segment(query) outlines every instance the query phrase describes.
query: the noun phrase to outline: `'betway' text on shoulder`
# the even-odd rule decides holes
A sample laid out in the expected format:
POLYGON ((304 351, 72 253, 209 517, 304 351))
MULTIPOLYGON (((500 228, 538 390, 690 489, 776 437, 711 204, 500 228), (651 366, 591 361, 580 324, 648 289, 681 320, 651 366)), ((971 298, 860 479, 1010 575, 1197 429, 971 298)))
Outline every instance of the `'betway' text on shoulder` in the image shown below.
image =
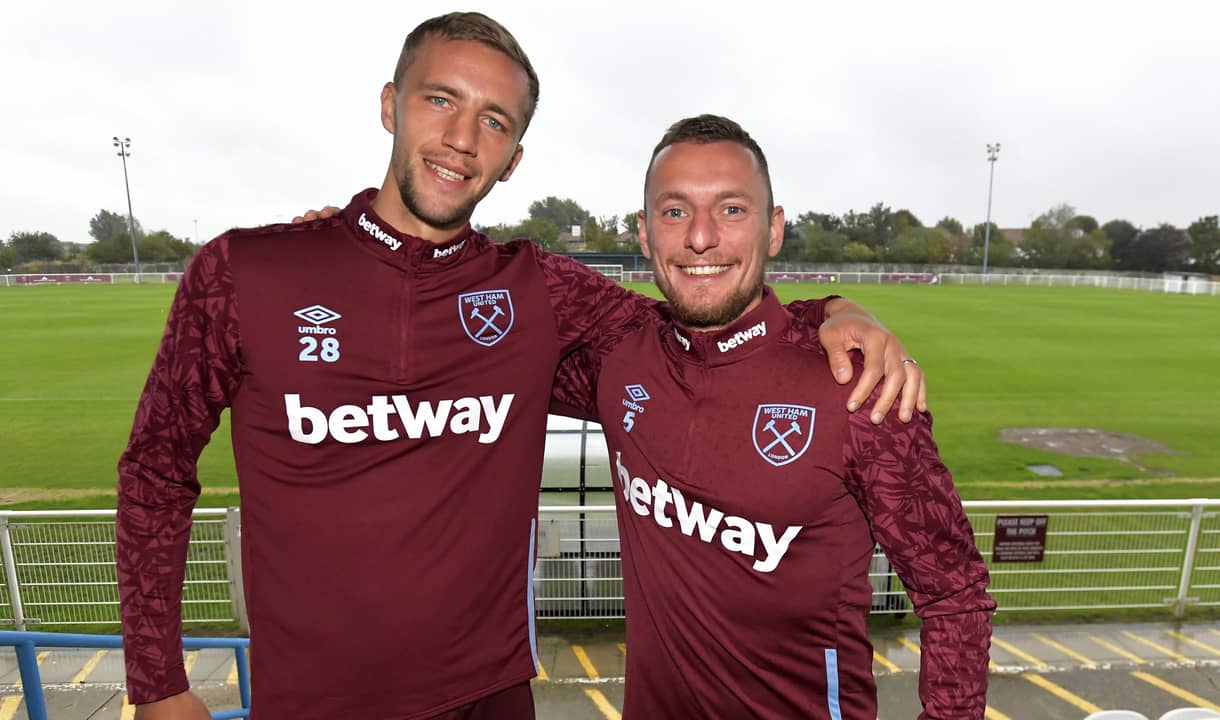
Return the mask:
POLYGON ((721 353, 727 352, 744 344, 757 337, 765 336, 767 331, 766 322, 763 321, 751 327, 737 332, 727 339, 723 341, 717 341, 717 346, 721 353))
POLYGON ((482 444, 496 443, 504 427, 514 395, 467 397, 450 400, 411 402, 407 395, 373 395, 367 405, 344 404, 329 411, 303 404, 299 394, 285 394, 284 399, 289 431, 292 440, 307 444, 320 444, 329 437, 341 443, 354 444, 370 439, 386 442, 397 440, 404 436, 409 439, 432 438, 448 433, 456 435, 478 432, 477 441, 482 444))
POLYGON ((367 218, 365 213, 362 213, 358 219, 359 226, 372 236, 384 244, 392 250, 398 250, 403 243, 384 231, 378 224, 367 218))

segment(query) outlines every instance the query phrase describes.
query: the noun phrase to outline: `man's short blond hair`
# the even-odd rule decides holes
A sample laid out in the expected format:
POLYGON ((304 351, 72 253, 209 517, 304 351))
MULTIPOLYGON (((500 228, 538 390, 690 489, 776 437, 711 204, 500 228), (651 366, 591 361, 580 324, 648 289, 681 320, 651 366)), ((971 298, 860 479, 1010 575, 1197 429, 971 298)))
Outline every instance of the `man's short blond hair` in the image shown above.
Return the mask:
POLYGON ((522 136, 533 117, 539 98, 539 80, 530 60, 511 33, 499 23, 486 15, 476 12, 455 12, 425 20, 406 37, 393 77, 394 85, 398 86, 419 49, 428 37, 434 36, 453 41, 471 41, 480 43, 503 53, 520 65, 527 73, 530 95, 521 132, 522 136))

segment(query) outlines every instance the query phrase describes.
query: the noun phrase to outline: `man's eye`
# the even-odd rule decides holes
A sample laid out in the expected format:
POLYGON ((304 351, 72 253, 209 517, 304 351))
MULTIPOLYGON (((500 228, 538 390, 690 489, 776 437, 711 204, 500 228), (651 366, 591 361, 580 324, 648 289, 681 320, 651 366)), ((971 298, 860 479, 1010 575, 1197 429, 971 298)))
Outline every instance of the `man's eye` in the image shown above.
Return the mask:
POLYGON ((493 129, 498 130, 504 129, 504 125, 495 118, 489 117, 486 120, 487 124, 493 129))
POLYGON ((662 214, 663 216, 673 218, 678 218, 683 215, 683 211, 679 208, 670 208, 663 211, 662 214))
POLYGON ((739 215, 745 213, 745 209, 739 206, 728 206, 725 210, 726 214, 733 215, 739 215))
POLYGON ((446 106, 448 104, 448 100, 446 98, 435 96, 429 96, 427 99, 428 102, 437 106, 440 107, 446 106))

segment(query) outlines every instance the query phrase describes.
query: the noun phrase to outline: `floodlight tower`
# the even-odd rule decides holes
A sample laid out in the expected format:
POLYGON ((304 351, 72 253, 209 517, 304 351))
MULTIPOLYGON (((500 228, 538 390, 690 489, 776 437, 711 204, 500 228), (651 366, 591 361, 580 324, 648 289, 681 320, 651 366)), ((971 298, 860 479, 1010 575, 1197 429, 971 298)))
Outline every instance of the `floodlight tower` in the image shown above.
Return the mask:
POLYGON ((121 142, 118 136, 113 136, 113 146, 119 149, 117 154, 122 158, 125 186, 128 208, 128 222, 132 245, 133 255, 136 270, 135 280, 138 284, 141 278, 140 263, 138 255, 137 241, 131 202, 126 159, 130 154, 130 138, 124 138, 121 142))
POLYGON ((986 145, 988 162, 990 162, 989 185, 985 231, 984 255, 982 269, 983 275, 986 275, 988 271, 989 247, 989 242, 991 222, 990 223, 994 177, 994 170, 996 161, 1001 147, 999 142, 986 145))

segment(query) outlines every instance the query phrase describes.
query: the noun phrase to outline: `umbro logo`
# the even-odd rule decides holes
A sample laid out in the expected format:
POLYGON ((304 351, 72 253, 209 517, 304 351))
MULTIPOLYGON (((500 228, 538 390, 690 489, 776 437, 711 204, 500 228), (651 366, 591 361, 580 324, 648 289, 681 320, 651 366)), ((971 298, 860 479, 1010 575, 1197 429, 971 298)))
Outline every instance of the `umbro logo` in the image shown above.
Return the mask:
POLYGON ((624 387, 630 399, 635 402, 642 402, 650 399, 650 396, 642 384, 633 384, 624 387))
POLYGON ((298 310, 293 313, 296 317, 312 325, 298 326, 298 332, 303 334, 324 335, 332 335, 336 334, 335 328, 321 327, 343 317, 339 313, 322 305, 316 304, 298 310))
POLYGON ((645 407, 639 403, 652 399, 649 394, 642 384, 632 384, 624 387, 629 399, 622 400, 622 405, 628 409, 623 418, 623 426, 626 432, 631 432, 634 426, 637 415, 645 413, 645 407))
POLYGON ((323 325, 343 317, 338 313, 324 306, 315 304, 311 306, 297 310, 293 313, 296 317, 316 325, 323 325))

